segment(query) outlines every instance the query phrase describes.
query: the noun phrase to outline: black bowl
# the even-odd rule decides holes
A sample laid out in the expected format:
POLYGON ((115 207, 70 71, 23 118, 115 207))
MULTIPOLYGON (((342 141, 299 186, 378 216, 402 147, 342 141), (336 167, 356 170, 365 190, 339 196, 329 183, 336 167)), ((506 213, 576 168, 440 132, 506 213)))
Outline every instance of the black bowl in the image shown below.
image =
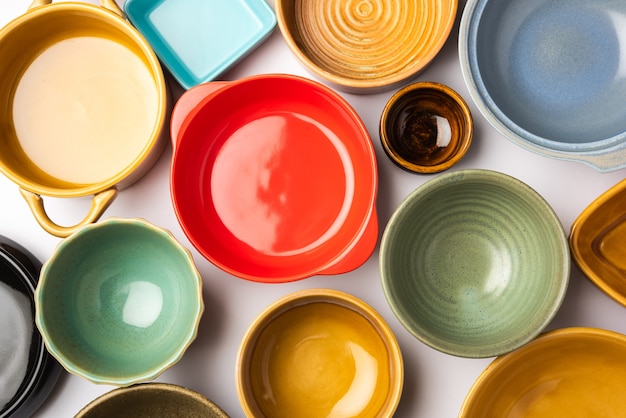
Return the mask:
POLYGON ((35 314, 34 293, 38 281, 41 264, 30 252, 12 240, 0 235, 0 347, 0 379, 6 382, 0 388, 0 418, 23 418, 31 416, 44 402, 55 385, 62 370, 61 366, 48 353, 34 321, 35 314))

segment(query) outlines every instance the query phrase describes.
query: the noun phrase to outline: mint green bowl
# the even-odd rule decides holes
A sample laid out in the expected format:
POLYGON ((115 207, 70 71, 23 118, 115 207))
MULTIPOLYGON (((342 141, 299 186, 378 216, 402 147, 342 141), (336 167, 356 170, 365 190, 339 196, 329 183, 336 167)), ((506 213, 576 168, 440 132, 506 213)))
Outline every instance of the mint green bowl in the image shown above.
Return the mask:
POLYGON ((522 182, 510 176, 490 170, 462 170, 441 175, 425 183, 410 194, 392 216, 383 234, 380 249, 380 269, 384 293, 392 310, 404 327, 418 339, 435 349, 455 356, 475 358, 496 356, 518 348, 536 337, 555 316, 565 295, 570 273, 570 255, 566 235, 558 218, 550 206, 538 193, 522 182))
POLYGON ((191 255, 169 232, 140 219, 111 219, 83 227, 60 243, 51 257, 42 267, 39 284, 35 292, 36 322, 49 352, 70 372, 96 383, 124 386, 154 378, 178 361, 196 336, 200 318, 204 308, 201 291, 202 282, 191 255))

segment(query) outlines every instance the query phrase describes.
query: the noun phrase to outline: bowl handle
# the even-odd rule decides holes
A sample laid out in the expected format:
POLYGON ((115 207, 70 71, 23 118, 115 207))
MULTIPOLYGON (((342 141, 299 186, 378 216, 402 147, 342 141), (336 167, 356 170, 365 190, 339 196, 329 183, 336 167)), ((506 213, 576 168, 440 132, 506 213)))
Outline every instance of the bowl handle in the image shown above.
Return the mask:
MULTIPOLYGON (((123 12, 114 0, 100 0, 100 6, 122 17, 125 17, 123 12)), ((33 0, 28 9, 29 10, 41 6, 49 4, 53 1, 51 0, 33 0)))
POLYGON ((45 231, 58 237, 64 238, 70 235, 79 228, 85 225, 95 222, 112 203, 118 192, 116 188, 107 189, 94 195, 92 201, 90 210, 84 219, 76 225, 67 227, 61 226, 53 222, 46 213, 44 206, 42 197, 39 195, 21 188, 20 192, 28 204, 36 220, 45 231))
POLYGON ((207 97, 229 84, 229 82, 207 82, 195 86, 183 93, 177 101, 172 111, 170 123, 170 131, 173 148, 175 149, 180 129, 187 118, 200 103, 207 97))
POLYGON ((362 235, 358 239, 354 246, 347 251, 337 262, 317 273, 321 275, 333 275, 347 273, 359 267, 369 259, 378 241, 378 217, 375 209, 374 209, 362 235))

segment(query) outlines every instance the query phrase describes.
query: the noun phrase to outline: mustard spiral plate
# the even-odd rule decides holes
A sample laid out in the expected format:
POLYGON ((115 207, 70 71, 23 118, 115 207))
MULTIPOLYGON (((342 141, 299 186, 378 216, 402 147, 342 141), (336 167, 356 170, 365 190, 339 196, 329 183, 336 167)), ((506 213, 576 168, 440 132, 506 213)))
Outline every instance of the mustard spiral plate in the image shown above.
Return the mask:
POLYGON ((309 70, 333 84, 338 89, 359 93, 392 89, 401 83, 415 76, 428 65, 444 45, 453 26, 458 4, 457 0, 422 0, 418 1, 402 0, 331 0, 322 2, 315 0, 278 0, 276 5, 279 27, 288 45, 297 57, 309 70))

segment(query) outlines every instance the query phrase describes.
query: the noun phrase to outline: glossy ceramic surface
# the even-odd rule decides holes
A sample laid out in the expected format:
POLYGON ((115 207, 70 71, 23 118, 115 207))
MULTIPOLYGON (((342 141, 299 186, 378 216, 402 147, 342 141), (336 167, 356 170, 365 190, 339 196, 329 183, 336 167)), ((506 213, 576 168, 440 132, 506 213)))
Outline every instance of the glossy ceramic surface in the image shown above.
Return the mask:
POLYGON ((162 61, 183 88, 187 89, 203 82, 211 81, 230 68, 248 54, 271 34, 276 25, 276 16, 265 0, 221 0, 207 1, 185 0, 127 0, 123 6, 129 19, 146 38, 162 61))
POLYGON ((177 217, 187 237, 208 260, 229 273, 250 280, 275 283, 296 280, 319 274, 337 274, 355 269, 368 259, 376 245, 378 228, 375 204, 378 181, 375 153, 367 130, 355 111, 336 93, 320 84, 300 77, 283 75, 262 75, 223 84, 199 86, 189 91, 191 106, 185 104, 185 94, 174 107, 172 130, 179 135, 175 138, 171 177, 172 196, 177 217), (198 103, 198 89, 205 89, 209 93, 198 103), (182 119, 178 112, 190 110, 182 119))
POLYGON ((515 143, 529 150, 554 158, 582 161, 601 171, 615 170, 626 166, 626 76, 623 51, 626 41, 624 23, 626 19, 626 3, 613 0, 577 0, 565 2, 555 2, 547 0, 526 0, 511 2, 480 0, 468 0, 460 25, 459 48, 462 72, 472 97, 487 120, 504 135, 515 143))
POLYGON ((403 363, 399 347, 392 332, 382 317, 372 308, 359 299, 339 291, 324 289, 312 289, 291 293, 265 309, 250 327, 242 341, 237 361, 237 391, 246 416, 299 417, 341 416, 360 417, 388 417, 393 415, 399 401, 403 384, 403 363))
POLYGON ((626 181, 620 181, 592 202, 578 217, 572 225, 570 233, 570 245, 574 261, 588 278, 613 299, 626 306, 626 261, 623 256, 626 245, 626 215, 624 211, 626 207, 626 181))
POLYGON ((417 82, 400 89, 386 103, 381 116, 379 128, 380 139, 384 150, 390 159, 399 166, 407 170, 418 173, 436 173, 447 169, 454 165, 465 155, 471 144, 474 132, 471 111, 462 97, 448 86, 432 82, 417 82))
POLYGON ((279 27, 290 49, 307 68, 339 89, 357 93, 368 93, 390 89, 415 76, 431 62, 446 42, 455 20, 458 4, 457 0, 394 1, 390 0, 372 1, 331 0, 323 2, 312 0, 278 0, 275 5, 279 27))
POLYGON ((591 328, 567 328, 549 332, 516 351, 496 359, 477 379, 466 398, 458 418, 520 417, 531 418, 564 416, 571 417, 621 417, 626 409, 626 399, 622 396, 626 374, 626 337, 615 332, 591 328))
POLYGON ((35 292, 36 322, 48 349, 68 371, 97 383, 125 385, 152 379, 177 362, 195 338, 203 307, 201 288, 202 282, 189 251, 182 247, 169 232, 140 219, 123 219, 111 218, 82 228, 61 242, 50 259, 43 265, 40 282, 35 292))
POLYGON ((112 390, 99 397, 79 411, 75 418, 109 418, 114 417, 143 418, 166 417, 192 417, 215 418, 228 418, 227 414, 216 404, 197 392, 177 385, 162 383, 145 383, 112 390))
POLYGON ((35 326, 35 308, 33 298, 39 275, 41 264, 31 253, 20 245, 4 236, 0 236, 0 381, 0 417, 30 417, 46 399, 54 387, 62 369, 58 363, 48 353, 41 337, 35 326))
POLYGON ((555 315, 565 295, 570 273, 570 257, 566 236, 559 220, 547 202, 526 184, 505 174, 487 170, 464 170, 442 174, 419 187, 404 200, 391 217, 383 234, 380 251, 380 269, 384 293, 394 313, 407 330, 423 342, 442 352, 465 357, 490 357, 516 349, 539 334, 555 315))
POLYGON ((118 14, 119 9, 108 10, 116 3, 104 0, 106 8, 88 4, 60 2, 48 5, 48 1, 36 1, 28 12, 10 22, 0 30, 0 54, 4 57, 0 69, 0 171, 19 186, 39 223, 50 233, 64 238, 81 225, 97 220, 116 196, 117 190, 126 187, 142 176, 156 161, 166 142, 165 120, 168 104, 168 95, 159 61, 143 37, 118 14), (55 224, 46 214, 41 196, 72 197, 95 195, 92 208, 79 225, 65 227, 55 224))

